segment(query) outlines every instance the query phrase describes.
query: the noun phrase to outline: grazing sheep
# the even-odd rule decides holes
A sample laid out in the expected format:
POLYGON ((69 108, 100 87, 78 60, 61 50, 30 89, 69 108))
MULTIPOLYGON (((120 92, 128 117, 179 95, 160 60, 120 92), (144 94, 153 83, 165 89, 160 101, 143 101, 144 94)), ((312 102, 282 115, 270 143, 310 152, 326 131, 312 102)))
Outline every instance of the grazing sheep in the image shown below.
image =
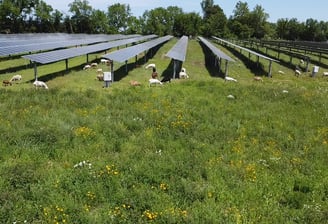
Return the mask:
POLYGON ((101 64, 108 64, 110 61, 107 59, 102 59, 100 60, 101 64))
POLYGON ((255 81, 259 81, 263 82, 263 81, 262 77, 256 76, 252 79, 255 81))
POLYGON ((304 65, 302 64, 304 64, 304 60, 302 58, 300 61, 300 64, 304 65))
POLYGON ((295 75, 298 76, 302 75, 301 74, 301 71, 297 69, 295 71, 295 75))
POLYGON ((97 77, 98 81, 104 81, 104 77, 103 73, 101 74, 97 74, 96 79, 97 77))
POLYGON ((153 67, 153 71, 151 77, 154 79, 158 77, 158 74, 155 67, 153 67))
POLYGON ((158 84, 162 85, 163 83, 157 79, 149 79, 149 86, 158 84))
POLYGON ((91 65, 91 68, 95 68, 99 65, 96 63, 91 63, 90 67, 91 65))
POLYGON ((133 80, 131 80, 130 83, 131 86, 141 86, 141 83, 137 81, 133 80))
POLYGON ((35 80, 33 84, 36 88, 40 87, 43 88, 48 89, 48 87, 45 82, 41 81, 35 80))
POLYGON ((103 72, 102 68, 98 68, 100 69, 97 69, 96 73, 97 71, 97 74, 103 74, 103 72))
POLYGON ((234 96, 230 94, 230 95, 227 96, 228 99, 235 99, 235 96, 234 96))
POLYGON ((328 76, 328 72, 323 72, 323 76, 328 76))
POLYGON ((189 78, 189 77, 186 72, 186 69, 184 68, 182 68, 179 74, 179 77, 180 79, 185 78, 183 79, 189 78))
POLYGON ((91 68, 91 65, 88 64, 84 66, 83 69, 83 70, 87 70, 91 68))
POLYGON ((285 72, 280 70, 277 72, 280 74, 285 74, 285 72))
POLYGON ((17 74, 18 75, 14 75, 10 80, 10 82, 19 81, 22 79, 22 76, 17 74))
POLYGON ((3 84, 1 85, 6 86, 10 85, 11 87, 12 84, 10 80, 3 80, 2 84, 3 82, 3 84))
POLYGON ((156 66, 153 62, 152 64, 149 64, 145 66, 145 69, 154 68, 156 68, 156 66))
POLYGON ((225 79, 225 81, 230 81, 237 82, 237 80, 231 77, 226 76, 225 79))

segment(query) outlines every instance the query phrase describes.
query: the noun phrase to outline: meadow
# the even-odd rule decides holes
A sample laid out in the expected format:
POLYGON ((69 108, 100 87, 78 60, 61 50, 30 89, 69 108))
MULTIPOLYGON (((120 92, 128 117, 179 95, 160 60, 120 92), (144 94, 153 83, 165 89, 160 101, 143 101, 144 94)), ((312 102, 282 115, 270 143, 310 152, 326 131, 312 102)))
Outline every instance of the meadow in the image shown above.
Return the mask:
MULTIPOLYGON (((33 70, 24 59, 18 58, 0 61, 1 68, 8 68, 14 64, 23 68, 17 71, 1 74, 2 79, 7 79, 17 72, 23 76, 23 80, 11 86, 0 88, 0 223, 237 223, 328 223, 328 100, 328 78, 319 75, 313 78, 306 74, 296 77, 292 68, 274 62, 272 78, 266 77, 268 62, 260 60, 262 69, 256 71, 257 75, 263 75, 263 82, 253 81, 254 68, 244 64, 246 55, 239 55, 219 46, 218 47, 235 59, 235 63, 229 63, 229 76, 236 78, 238 82, 225 82, 220 76, 218 69, 205 62, 205 56, 202 48, 196 40, 190 40, 184 65, 190 78, 182 80, 177 79, 160 86, 148 87, 151 70, 145 70, 143 59, 137 62, 141 65, 133 68, 134 59, 129 62, 129 72, 125 73, 124 64, 115 64, 117 80, 107 88, 103 88, 103 83, 96 80, 96 70, 83 71, 85 56, 69 60, 70 71, 64 71, 66 63, 60 62, 38 67, 39 80, 47 80, 49 90, 34 88, 32 84, 34 77, 33 70), (143 85, 133 87, 128 83, 132 80, 138 80, 143 85), (226 97, 233 94, 234 99, 226 97)), ((156 63, 159 74, 172 72, 171 59, 164 56, 178 39, 172 39, 160 48, 146 63, 156 63)), ((103 53, 88 56, 93 60, 98 60, 103 53)), ((320 73, 328 69, 321 68, 320 73)))

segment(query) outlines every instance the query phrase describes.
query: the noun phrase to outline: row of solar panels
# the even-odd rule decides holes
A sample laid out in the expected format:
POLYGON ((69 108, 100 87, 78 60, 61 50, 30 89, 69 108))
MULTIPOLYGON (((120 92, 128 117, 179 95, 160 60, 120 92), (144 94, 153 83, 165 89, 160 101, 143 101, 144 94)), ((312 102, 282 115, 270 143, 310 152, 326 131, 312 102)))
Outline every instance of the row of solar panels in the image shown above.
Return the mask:
POLYGON ((97 36, 89 35, 82 38, 78 38, 74 39, 74 38, 63 39, 57 38, 59 39, 49 39, 43 40, 42 38, 33 40, 16 42, 16 45, 11 45, 1 46, 1 44, 6 44, 0 40, 0 56, 8 56, 27 53, 37 52, 57 49, 70 47, 77 46, 87 45, 104 42, 133 37, 137 36, 135 35, 130 36, 118 35, 107 35, 97 36))
POLYGON ((175 60, 182 61, 182 62, 185 61, 186 54, 188 43, 188 37, 186 36, 182 36, 179 40, 169 51, 166 55, 166 56, 171 58, 175 60))
POLYGON ((213 36, 214 39, 222 42, 233 47, 237 48, 241 50, 243 50, 258 57, 260 57, 270 61, 273 61, 278 62, 278 61, 266 56, 254 51, 244 47, 242 47, 238 45, 234 44, 230 42, 217 37, 213 36))
POLYGON ((111 53, 103 55, 102 57, 111 60, 118 62, 124 62, 133 57, 152 48, 165 42, 171 39, 173 36, 168 35, 163 37, 162 37, 146 42, 133 46, 122 49, 118 51, 115 51, 111 53))
POLYGON ((225 59, 225 60, 233 62, 235 61, 230 57, 224 53, 216 47, 210 42, 206 39, 202 37, 198 37, 201 42, 211 50, 213 54, 219 58, 225 59))
POLYGON ((67 59, 83 55, 88 55, 86 54, 94 53, 107 50, 116 47, 130 44, 135 43, 156 37, 156 35, 150 35, 146 36, 140 36, 131 38, 112 41, 104 43, 96 44, 86 46, 64 49, 47 52, 35 54, 27 55, 22 56, 34 62, 45 64, 51 63, 67 59))
POLYGON ((90 39, 95 38, 100 39, 105 39, 105 40, 109 37, 114 37, 123 38, 124 36, 125 35, 117 34, 113 35, 101 34, 70 34, 58 33, 55 33, 51 34, 0 34, 0 47, 7 47, 19 45, 26 45, 38 43, 54 42, 67 41, 81 39, 90 39))

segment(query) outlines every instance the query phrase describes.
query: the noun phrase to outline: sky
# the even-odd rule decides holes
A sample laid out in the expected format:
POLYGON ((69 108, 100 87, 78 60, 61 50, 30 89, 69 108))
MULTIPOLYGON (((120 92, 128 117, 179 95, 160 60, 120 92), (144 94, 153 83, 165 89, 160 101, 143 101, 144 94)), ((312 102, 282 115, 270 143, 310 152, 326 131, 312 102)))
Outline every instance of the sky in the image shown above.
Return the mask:
MULTIPOLYGON (((309 18, 315 19, 319 21, 323 21, 328 22, 328 0, 247 0, 240 0, 243 2, 247 2, 250 10, 253 10, 256 5, 261 5, 265 12, 269 14, 268 22, 277 22, 278 19, 283 18, 289 18, 287 19, 295 18, 300 22, 304 22, 309 18)), ((195 12, 202 15, 201 6, 200 7, 201 0, 118 0, 87 0, 93 9, 98 9, 107 12, 108 6, 118 3, 123 4, 130 5, 132 15, 138 17, 142 15, 146 10, 150 10, 159 7, 178 6, 176 7, 182 8, 184 13, 195 12)), ((228 19, 232 15, 236 5, 239 0, 214 0, 214 4, 219 5, 223 10, 228 19)), ((73 2, 75 0, 69 0, 65 1, 61 0, 44 0, 47 4, 60 11, 67 14, 69 10, 68 4, 73 2)))

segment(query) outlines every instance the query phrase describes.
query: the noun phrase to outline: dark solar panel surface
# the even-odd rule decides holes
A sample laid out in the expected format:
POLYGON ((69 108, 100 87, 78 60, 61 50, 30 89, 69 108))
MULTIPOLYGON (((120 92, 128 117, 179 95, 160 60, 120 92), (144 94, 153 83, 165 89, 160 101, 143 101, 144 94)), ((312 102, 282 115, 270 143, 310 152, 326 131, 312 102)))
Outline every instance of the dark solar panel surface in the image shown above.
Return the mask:
POLYGON ((35 38, 28 40, 22 40, 14 42, 7 42, 7 46, 1 46, 1 44, 5 44, 5 42, 0 40, 0 56, 4 56, 20 54, 36 52, 56 49, 69 47, 76 46, 87 45, 96 43, 109 41, 118 39, 127 38, 122 35, 97 35, 93 36, 92 34, 87 36, 74 36, 77 38, 55 39, 44 38, 43 40, 41 35, 39 39, 35 38))
POLYGON ((250 53, 259 57, 272 61, 279 62, 276 60, 261 54, 257 52, 251 50, 247 48, 243 47, 240 46, 232 43, 228 41, 215 37, 212 37, 215 39, 223 42, 229 45, 240 49, 250 53))
POLYGON ((179 40, 170 50, 166 55, 168 57, 172 58, 176 60, 183 61, 185 61, 186 54, 187 50, 188 42, 188 37, 186 36, 182 36, 179 40))
POLYGON ((222 58, 228 61, 230 61, 234 62, 234 60, 220 50, 216 47, 210 42, 204 38, 202 37, 198 37, 202 43, 204 43, 213 53, 215 55, 220 58, 222 58))
POLYGON ((126 48, 107 54, 106 54, 101 57, 105 58, 118 62, 124 62, 133 57, 156 46, 167 41, 173 37, 169 35, 167 36, 161 37, 150 41, 133 46, 126 48))
POLYGON ((156 35, 150 35, 146 36, 138 36, 133 38, 117 40, 104 43, 97 44, 79 47, 58 50, 47 52, 37 54, 25 55, 23 57, 35 62, 43 64, 47 64, 75 57, 92 53, 103 51, 112 48, 141 41, 156 37, 156 35))

